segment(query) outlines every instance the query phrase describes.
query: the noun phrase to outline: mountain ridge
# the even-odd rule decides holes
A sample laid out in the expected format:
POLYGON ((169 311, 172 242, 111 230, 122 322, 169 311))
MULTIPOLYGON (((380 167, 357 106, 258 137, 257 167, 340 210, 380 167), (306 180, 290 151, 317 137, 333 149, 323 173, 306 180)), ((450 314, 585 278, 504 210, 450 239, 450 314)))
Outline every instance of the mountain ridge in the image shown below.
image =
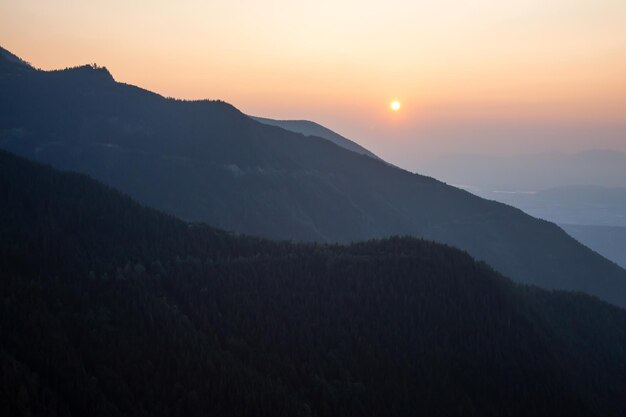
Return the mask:
POLYGON ((81 174, 62 172, 0 150, 0 265, 4 273, 0 285, 0 410, 3 415, 124 416, 168 415, 309 416, 441 415, 446 416, 620 416, 626 406, 622 393, 626 388, 626 311, 589 296, 517 285, 459 250, 414 238, 396 238, 345 245, 297 244, 234 235, 200 224, 189 224, 137 203, 122 193, 81 174))
POLYGON ((622 226, 592 225, 570 224, 560 224, 560 226, 569 234, 587 246, 624 268, 626 268, 626 231, 626 227, 622 226))
POLYGON ((280 127, 284 129, 303 134, 307 136, 316 136, 330 141, 344 148, 355 152, 364 155, 377 159, 382 159, 373 153, 357 143, 347 138, 316 122, 308 120, 280 120, 261 117, 250 116, 252 119, 261 123, 280 127))
POLYGON ((346 242, 396 235, 412 235, 458 247, 516 280, 545 287, 584 291, 622 306, 626 305, 626 271, 579 244, 556 225, 527 216, 518 209, 485 200, 431 178, 414 174, 373 158, 344 149, 328 141, 256 122, 232 106, 220 101, 183 101, 164 98, 156 94, 103 77, 91 77, 70 71, 44 72, 35 70, 18 76, 9 71, 0 74, 0 147, 59 168, 84 173, 128 194, 142 203, 189 221, 205 222, 220 228, 252 235, 303 241, 346 242))

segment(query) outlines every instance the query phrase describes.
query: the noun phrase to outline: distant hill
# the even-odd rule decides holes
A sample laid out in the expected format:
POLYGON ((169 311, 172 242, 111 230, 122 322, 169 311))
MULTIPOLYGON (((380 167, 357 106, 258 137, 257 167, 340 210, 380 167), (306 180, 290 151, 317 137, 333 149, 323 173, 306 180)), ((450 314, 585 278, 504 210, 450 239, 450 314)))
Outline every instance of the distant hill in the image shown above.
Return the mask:
POLYGON ((473 154, 449 154, 424 162, 420 167, 421 172, 434 176, 449 183, 462 185, 485 192, 495 190, 533 191, 573 184, 612 187, 626 187, 626 153, 612 150, 592 150, 573 154, 551 153, 505 156, 494 156, 473 154))
POLYGON ((278 127, 308 136, 314 136, 326 139, 344 148, 363 155, 369 156, 376 159, 380 159, 373 153, 356 143, 315 122, 304 120, 277 120, 266 118, 250 116, 255 120, 261 123, 278 127))
POLYGON ((626 188, 616 188, 593 186, 569 185, 529 192, 525 191, 511 191, 499 190, 488 192, 475 192, 479 195, 489 199, 493 199, 516 207, 536 217, 560 224, 570 224, 616 226, 626 227, 626 188))
POLYGON ((556 225, 535 219, 512 207, 485 200, 431 178, 410 173, 373 158, 344 149, 328 141, 256 122, 229 104, 219 101, 183 101, 168 99, 136 87, 116 82, 106 68, 85 66, 56 71, 40 71, 5 61, 0 72, 0 147, 59 168, 87 174, 130 195, 142 203, 190 221, 202 221, 223 229, 259 236, 304 241, 345 242, 397 235, 411 235, 449 244, 460 248, 516 280, 545 287, 584 291, 626 307, 626 271, 579 244, 556 225))
POLYGON ((624 268, 626 268, 626 227, 607 226, 575 225, 567 225, 561 224, 560 226, 570 235, 585 245, 624 268))
POLYGON ((459 250, 406 237, 341 246, 284 243, 237 236, 201 225, 191 225, 143 206, 85 176, 59 172, 0 151, 0 384, 0 413, 4 416, 321 416, 521 416, 620 417, 626 408, 626 311, 588 296, 517 286, 459 250))

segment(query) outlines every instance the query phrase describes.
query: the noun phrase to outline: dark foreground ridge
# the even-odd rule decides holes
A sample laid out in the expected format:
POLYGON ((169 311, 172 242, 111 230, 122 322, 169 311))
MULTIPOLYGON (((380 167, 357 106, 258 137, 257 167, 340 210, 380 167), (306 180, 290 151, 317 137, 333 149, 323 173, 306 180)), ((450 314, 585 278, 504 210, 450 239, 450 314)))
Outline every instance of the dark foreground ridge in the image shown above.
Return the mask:
POLYGON ((433 179, 404 171, 380 161, 339 147, 329 141, 258 123, 228 104, 217 101, 184 102, 165 98, 139 88, 115 82, 105 68, 86 66, 57 71, 39 71, 6 54, 0 54, 0 147, 59 168, 85 173, 128 194, 142 203, 190 221, 201 221, 222 229, 271 238, 329 242, 345 242, 400 235, 411 235, 449 244, 461 248, 515 280, 547 287, 583 291, 626 307, 626 271, 580 244, 554 224, 535 219, 512 207, 482 199, 433 179))
POLYGON ((589 296, 543 290, 516 285, 457 249, 410 238, 398 238, 341 246, 283 243, 233 235, 201 225, 191 225, 138 204, 127 197, 82 175, 59 172, 0 151, 0 414, 4 416, 382 416, 623 416, 626 409, 626 312, 589 296))

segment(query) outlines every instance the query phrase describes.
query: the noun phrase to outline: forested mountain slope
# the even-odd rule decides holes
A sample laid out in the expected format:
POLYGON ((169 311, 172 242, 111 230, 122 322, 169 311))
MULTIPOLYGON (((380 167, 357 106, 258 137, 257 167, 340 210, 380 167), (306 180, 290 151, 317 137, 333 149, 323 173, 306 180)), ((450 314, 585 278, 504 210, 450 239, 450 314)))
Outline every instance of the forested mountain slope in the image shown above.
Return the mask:
POLYGON ((465 416, 623 416, 626 409, 626 312, 589 296, 543 290, 515 285, 458 250, 408 237, 339 246, 282 243, 237 236, 200 225, 191 225, 137 204, 129 198, 86 177, 56 171, 0 151, 0 400, 0 414, 9 416, 175 416, 218 415, 241 416, 405 416, 414 415, 465 416))
POLYGON ((482 199, 433 179, 407 172, 375 159, 346 150, 326 140, 305 136, 256 122, 225 102, 188 102, 168 99, 133 86, 117 83, 106 69, 87 66, 58 71, 38 71, 3 52, 0 62, 0 147, 61 168, 85 173, 132 196, 142 203, 191 221, 201 221, 223 229, 273 238, 307 241, 344 242, 396 235, 412 235, 450 244, 463 249, 516 280, 552 288, 581 290, 622 306, 626 305, 626 271, 578 243, 554 224, 535 219, 514 208, 482 199))

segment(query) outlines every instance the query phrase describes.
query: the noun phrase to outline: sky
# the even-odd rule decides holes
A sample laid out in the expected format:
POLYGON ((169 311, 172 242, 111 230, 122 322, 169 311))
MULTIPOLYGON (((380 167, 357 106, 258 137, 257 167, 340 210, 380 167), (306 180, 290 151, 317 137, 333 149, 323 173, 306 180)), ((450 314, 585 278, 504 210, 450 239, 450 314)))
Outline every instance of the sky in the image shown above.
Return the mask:
POLYGON ((281 119, 311 119, 355 140, 387 160, 413 170, 426 158, 443 153, 466 153, 507 154, 546 152, 576 152, 588 149, 614 149, 626 151, 626 0, 466 0, 306 1, 284 0, 245 1, 229 0, 0 0, 0 45, 43 70, 92 63, 106 66, 118 81, 138 85, 166 96, 189 99, 224 99, 248 114, 281 119), (393 113, 388 106, 393 99, 402 102, 401 110, 393 113))

